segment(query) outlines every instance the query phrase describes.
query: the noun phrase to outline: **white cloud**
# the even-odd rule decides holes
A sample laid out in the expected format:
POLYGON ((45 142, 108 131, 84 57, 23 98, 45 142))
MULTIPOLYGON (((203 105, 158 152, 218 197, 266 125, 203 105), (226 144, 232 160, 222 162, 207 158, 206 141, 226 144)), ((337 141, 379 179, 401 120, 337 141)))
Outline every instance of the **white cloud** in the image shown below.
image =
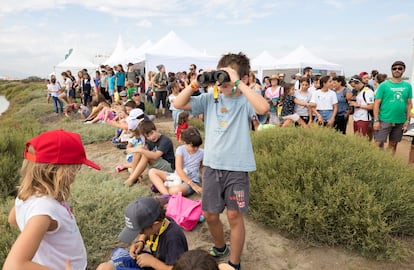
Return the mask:
POLYGON ((144 19, 140 21, 135 24, 139 27, 146 28, 150 28, 152 27, 152 23, 148 20, 146 19, 144 19))

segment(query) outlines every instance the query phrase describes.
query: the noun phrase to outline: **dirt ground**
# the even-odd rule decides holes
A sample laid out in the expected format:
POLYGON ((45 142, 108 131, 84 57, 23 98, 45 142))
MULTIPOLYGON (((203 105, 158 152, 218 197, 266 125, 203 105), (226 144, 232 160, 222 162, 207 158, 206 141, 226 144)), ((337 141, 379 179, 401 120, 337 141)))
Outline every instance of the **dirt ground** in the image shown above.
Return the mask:
MULTIPOLYGON (((411 257, 407 263, 403 264, 388 262, 381 262, 364 258, 351 253, 340 248, 323 246, 318 247, 310 246, 301 242, 289 239, 268 228, 261 226, 247 217, 245 218, 246 236, 245 246, 242 257, 243 270, 288 270, 292 269, 297 270, 325 269, 340 270, 394 270, 398 269, 403 270, 414 269, 414 256, 411 257)), ((117 164, 124 161, 123 153, 108 142, 89 145, 86 146, 88 157, 102 165, 102 170, 112 172, 117 164)), ((195 248, 208 249, 212 243, 206 222, 199 224, 192 232, 185 232, 188 240, 190 249, 197 249, 195 248)), ((411 140, 406 138, 398 145, 396 157, 401 159, 406 163, 408 159, 408 153, 411 146, 411 140)), ((173 134, 172 121, 163 119, 162 121, 155 121, 159 130, 164 133, 173 134)), ((224 223, 226 240, 229 240, 229 228, 225 214, 221 214, 221 219, 224 223)), ((414 251, 414 238, 404 240, 414 251)))

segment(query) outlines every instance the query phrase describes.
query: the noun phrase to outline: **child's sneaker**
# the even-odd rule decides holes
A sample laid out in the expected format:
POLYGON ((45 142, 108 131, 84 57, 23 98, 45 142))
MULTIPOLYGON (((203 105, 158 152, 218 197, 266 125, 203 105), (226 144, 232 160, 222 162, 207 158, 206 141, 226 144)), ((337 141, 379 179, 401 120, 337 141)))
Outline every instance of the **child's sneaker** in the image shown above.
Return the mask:
POLYGON ((214 246, 208 250, 209 254, 214 257, 216 258, 220 258, 228 256, 230 252, 229 246, 226 243, 224 250, 222 251, 219 250, 215 247, 214 246))
POLYGON ((122 163, 120 166, 119 164, 116 168, 116 171, 119 173, 124 170, 127 169, 122 163))

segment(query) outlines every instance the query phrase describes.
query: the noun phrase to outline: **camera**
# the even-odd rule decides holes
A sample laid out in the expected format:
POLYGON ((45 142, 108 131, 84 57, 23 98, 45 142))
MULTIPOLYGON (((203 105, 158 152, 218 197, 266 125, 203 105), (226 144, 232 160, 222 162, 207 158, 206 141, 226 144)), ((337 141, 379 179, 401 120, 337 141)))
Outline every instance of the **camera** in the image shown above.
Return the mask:
MULTIPOLYGON (((349 106, 348 109, 349 110, 351 115, 354 114, 355 108, 354 106, 349 106)), ((354 101, 355 102, 356 101, 356 97, 354 96, 350 99, 348 100, 350 101, 354 101)))
POLYGON ((225 82, 230 82, 230 78, 228 73, 227 72, 222 70, 218 70, 218 71, 205 72, 198 75, 197 78, 197 82, 202 85, 205 84, 213 83, 217 82, 220 84, 224 83, 225 82))

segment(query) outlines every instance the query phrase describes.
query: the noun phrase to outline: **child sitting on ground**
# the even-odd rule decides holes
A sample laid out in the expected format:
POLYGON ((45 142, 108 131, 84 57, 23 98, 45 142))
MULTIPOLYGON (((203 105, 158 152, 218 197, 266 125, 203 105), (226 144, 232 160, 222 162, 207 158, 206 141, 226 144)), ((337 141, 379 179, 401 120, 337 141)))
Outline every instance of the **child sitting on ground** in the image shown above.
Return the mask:
MULTIPOLYGON (((132 110, 127 118, 128 129, 130 133, 130 137, 126 146, 126 149, 145 145, 145 137, 140 134, 138 126, 141 121, 144 120, 144 112, 140 109, 137 108, 132 110)), ((117 166, 116 170, 118 173, 126 169, 132 168, 133 157, 133 153, 129 153, 126 155, 126 159, 127 163, 123 163, 117 166)))
POLYGON ((90 109, 86 106, 82 104, 74 103, 69 103, 64 109, 64 113, 66 117, 69 117, 69 114, 73 112, 79 113, 81 115, 82 119, 86 119, 90 114, 91 113, 90 109))
POLYGON ((113 250, 110 262, 101 263, 96 270, 133 269, 148 269, 147 267, 157 270, 166 269, 171 269, 180 255, 188 251, 188 246, 186 238, 181 228, 173 220, 165 215, 165 209, 158 200, 152 197, 142 197, 130 203, 125 210, 125 226, 118 237, 120 241, 130 244, 129 251, 122 247, 118 247, 113 250))
POLYGON ((148 175, 150 180, 161 194, 176 194, 180 192, 185 196, 189 196, 195 192, 199 194, 201 193, 200 180, 200 174, 202 170, 202 164, 204 152, 200 147, 202 140, 200 133, 194 126, 183 130, 181 134, 181 140, 184 144, 176 148, 175 173, 171 173, 153 168, 149 170, 148 175), (176 174, 181 181, 175 186, 165 185, 173 174, 176 174))
POLYGON ((124 183, 130 186, 134 184, 139 179, 146 168, 148 164, 150 168, 156 168, 164 171, 173 172, 175 168, 175 159, 173 143, 169 137, 160 133, 153 122, 149 120, 145 120, 140 123, 139 128, 140 134, 144 135, 146 143, 146 147, 142 146, 139 146, 125 150, 128 153, 133 153, 132 171, 129 177, 124 183))
POLYGON ((112 109, 107 102, 103 102, 102 105, 103 105, 101 110, 95 118, 89 122, 86 123, 92 123, 90 124, 101 122, 99 123, 104 123, 108 121, 112 121, 113 120, 115 116, 113 111, 112 109))

